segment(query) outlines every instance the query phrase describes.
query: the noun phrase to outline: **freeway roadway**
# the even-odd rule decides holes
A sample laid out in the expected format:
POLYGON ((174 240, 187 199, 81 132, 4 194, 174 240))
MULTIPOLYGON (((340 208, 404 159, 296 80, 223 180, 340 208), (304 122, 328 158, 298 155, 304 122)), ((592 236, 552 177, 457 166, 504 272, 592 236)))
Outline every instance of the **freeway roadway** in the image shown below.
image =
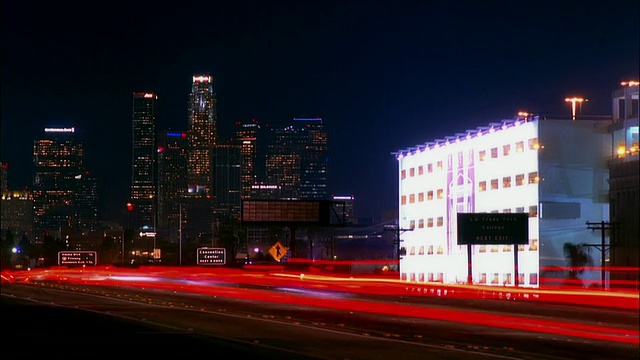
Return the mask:
POLYGON ((205 354, 227 358, 231 356, 288 359, 388 359, 400 356, 407 359, 638 359, 638 310, 607 309, 561 304, 531 304, 480 299, 461 299, 402 297, 303 288, 289 282, 285 286, 228 282, 203 281, 195 287, 191 279, 187 290, 181 282, 165 281, 161 287, 156 282, 131 284, 114 282, 100 284, 84 282, 39 280, 20 283, 3 284, 1 296, 5 329, 11 329, 8 340, 9 349, 19 355, 35 344, 53 354, 95 353, 115 355, 138 354, 205 354))

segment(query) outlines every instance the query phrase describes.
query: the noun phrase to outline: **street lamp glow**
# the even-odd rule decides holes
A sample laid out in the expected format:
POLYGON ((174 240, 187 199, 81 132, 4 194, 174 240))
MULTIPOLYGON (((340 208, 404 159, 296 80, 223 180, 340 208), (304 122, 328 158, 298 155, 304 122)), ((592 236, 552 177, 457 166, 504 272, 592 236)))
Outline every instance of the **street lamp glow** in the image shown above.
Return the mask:
POLYGON ((628 87, 636 86, 640 85, 640 82, 631 80, 633 81, 629 81, 621 82, 620 85, 625 86, 630 86, 628 87))
POLYGON ((580 104, 580 105, 584 102, 588 101, 589 100, 578 97, 574 97, 570 98, 565 98, 565 102, 569 102, 571 103, 572 113, 572 120, 576 120, 576 104, 580 104))

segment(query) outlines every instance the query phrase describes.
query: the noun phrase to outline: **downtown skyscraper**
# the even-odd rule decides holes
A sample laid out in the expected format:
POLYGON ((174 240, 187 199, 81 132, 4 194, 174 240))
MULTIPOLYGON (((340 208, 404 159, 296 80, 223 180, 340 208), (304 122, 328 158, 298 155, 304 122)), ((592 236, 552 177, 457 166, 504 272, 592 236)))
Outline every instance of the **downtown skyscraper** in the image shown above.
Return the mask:
POLYGON ((188 109, 189 113, 187 136, 188 146, 187 150, 189 193, 197 193, 205 197, 212 197, 213 182, 212 165, 214 148, 217 143, 217 101, 213 86, 213 77, 208 75, 194 75, 192 79, 192 88, 189 97, 188 109))
POLYGON ((133 205, 133 212, 130 226, 136 230, 144 227, 155 228, 156 224, 156 175, 157 158, 156 135, 156 116, 158 96, 152 92, 134 92, 132 106, 132 164, 130 200, 133 205))
POLYGON ((189 95, 188 108, 187 149, 187 191, 183 200, 185 204, 182 219, 187 223, 182 233, 187 240, 196 239, 208 241, 213 235, 213 207, 215 202, 214 175, 215 148, 217 144, 217 104, 216 95, 213 88, 213 77, 207 74, 192 76, 192 87, 189 95))

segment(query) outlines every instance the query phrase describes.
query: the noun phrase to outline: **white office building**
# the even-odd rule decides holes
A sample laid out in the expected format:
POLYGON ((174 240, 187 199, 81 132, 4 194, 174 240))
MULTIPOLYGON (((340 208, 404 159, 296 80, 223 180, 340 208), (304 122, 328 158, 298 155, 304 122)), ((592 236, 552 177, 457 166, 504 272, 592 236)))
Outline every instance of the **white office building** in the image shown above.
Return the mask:
MULTIPOLYGON (((525 287, 541 286, 541 270, 569 266, 563 248, 565 243, 580 244, 599 243, 600 234, 587 229, 586 221, 609 221, 607 163, 611 150, 611 136, 606 129, 611 121, 595 120, 554 120, 523 116, 510 120, 506 120, 395 152, 398 161, 399 227, 411 231, 402 231, 400 238, 401 253, 400 266, 401 279, 416 282, 466 283, 468 274, 467 245, 458 245, 457 230, 457 213, 529 213, 528 245, 517 245, 518 285, 525 287)), ((472 279, 474 284, 509 286, 515 285, 514 262, 515 245, 471 245, 472 279)), ((592 250, 591 255, 596 266, 600 264, 600 252, 592 250)), ((582 274, 599 279, 599 272, 582 274)))

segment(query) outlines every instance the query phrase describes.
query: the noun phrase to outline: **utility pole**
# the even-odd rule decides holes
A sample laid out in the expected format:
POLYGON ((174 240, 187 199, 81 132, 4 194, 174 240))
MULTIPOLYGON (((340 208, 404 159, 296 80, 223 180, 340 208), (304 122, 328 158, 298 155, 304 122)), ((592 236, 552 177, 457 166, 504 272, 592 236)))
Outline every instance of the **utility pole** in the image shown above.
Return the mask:
POLYGON ((383 229, 385 231, 391 231, 395 232, 395 237, 394 241, 395 243, 396 259, 398 263, 398 271, 400 270, 399 265, 400 267, 400 259, 401 255, 400 250, 400 235, 406 231, 412 231, 415 229, 411 228, 405 229, 401 228, 399 224, 394 224, 390 225, 385 225, 383 229))
POLYGON ((615 226, 610 223, 605 221, 595 222, 591 222, 587 221, 586 224, 588 229, 601 231, 601 244, 581 244, 584 246, 590 247, 594 247, 601 251, 601 286, 604 290, 606 284, 605 269, 605 260, 607 252, 611 253, 610 252, 610 245, 611 244, 607 245, 605 239, 605 231, 611 229, 615 226))

